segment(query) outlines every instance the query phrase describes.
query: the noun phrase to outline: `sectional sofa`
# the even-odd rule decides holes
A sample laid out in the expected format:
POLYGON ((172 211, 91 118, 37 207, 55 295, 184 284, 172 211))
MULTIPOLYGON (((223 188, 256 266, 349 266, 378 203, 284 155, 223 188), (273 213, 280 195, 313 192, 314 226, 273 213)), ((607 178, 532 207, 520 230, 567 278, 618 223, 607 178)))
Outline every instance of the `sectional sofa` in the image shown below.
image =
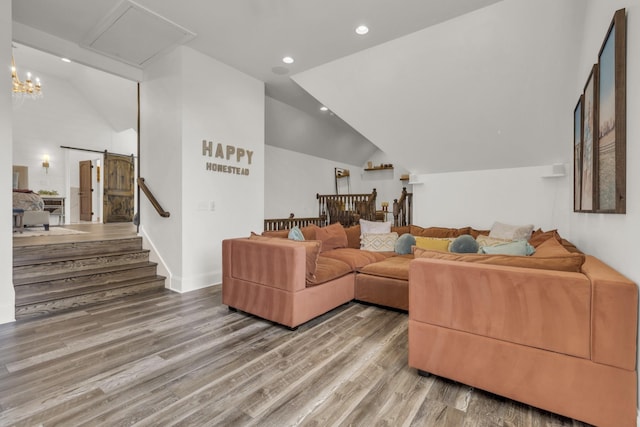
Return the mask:
MULTIPOLYGON (((584 255, 555 232, 535 231, 529 241, 537 250, 533 256, 458 254, 418 248, 411 255, 360 250, 360 226, 345 228, 339 225, 303 229, 304 241, 290 241, 285 230, 223 241, 223 304, 292 328, 345 303, 355 300, 409 311, 409 365, 423 374, 432 373, 589 423, 605 426, 635 426, 637 390, 636 351, 638 290, 636 285, 594 257, 584 255)), ((408 227, 392 228, 396 233, 443 239, 469 234, 475 237, 489 232, 472 228, 408 227)))

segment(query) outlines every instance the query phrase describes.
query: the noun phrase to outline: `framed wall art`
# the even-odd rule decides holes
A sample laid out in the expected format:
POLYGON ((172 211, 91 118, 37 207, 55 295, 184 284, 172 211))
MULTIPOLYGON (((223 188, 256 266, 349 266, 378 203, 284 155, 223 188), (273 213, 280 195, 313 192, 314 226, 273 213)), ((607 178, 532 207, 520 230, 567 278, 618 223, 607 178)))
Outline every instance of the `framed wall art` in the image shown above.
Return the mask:
POLYGON ((594 201, 594 193, 596 181, 595 176, 595 154, 594 149, 595 135, 594 137, 597 120, 596 100, 597 94, 598 70, 598 65, 595 63, 585 85, 582 97, 583 102, 582 109, 582 149, 581 172, 581 200, 580 211, 587 212, 593 211, 595 206, 594 201))
POLYGON ((597 137, 593 142, 596 149, 597 191, 595 195, 595 211, 605 213, 625 213, 626 209, 626 32, 626 17, 625 10, 621 9, 615 13, 599 53, 598 60, 598 83, 597 110, 598 122, 597 137))
POLYGON ((583 96, 581 96, 574 110, 574 179, 574 211, 577 212, 581 210, 581 188, 582 166, 582 129, 583 125, 582 116, 583 118, 582 112, 583 96))

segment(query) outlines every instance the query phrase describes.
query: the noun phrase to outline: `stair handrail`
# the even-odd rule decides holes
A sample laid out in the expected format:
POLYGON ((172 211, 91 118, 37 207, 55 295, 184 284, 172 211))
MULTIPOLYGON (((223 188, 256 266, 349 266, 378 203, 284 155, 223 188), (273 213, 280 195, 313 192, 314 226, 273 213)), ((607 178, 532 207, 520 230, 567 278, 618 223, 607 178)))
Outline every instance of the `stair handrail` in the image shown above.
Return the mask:
POLYGON ((152 205, 156 210, 160 216, 166 218, 170 216, 169 212, 164 210, 159 203, 151 191, 147 186, 143 177, 138 177, 137 182, 139 187, 147 197, 152 205))

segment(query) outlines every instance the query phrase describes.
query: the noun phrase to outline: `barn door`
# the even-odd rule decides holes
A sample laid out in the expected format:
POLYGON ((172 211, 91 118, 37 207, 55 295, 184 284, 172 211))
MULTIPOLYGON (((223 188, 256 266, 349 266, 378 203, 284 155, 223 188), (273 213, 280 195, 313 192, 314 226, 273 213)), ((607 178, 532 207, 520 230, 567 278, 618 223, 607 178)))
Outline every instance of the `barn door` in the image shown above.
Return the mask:
POLYGON ((107 153, 105 151, 104 168, 104 196, 103 200, 104 214, 104 223, 117 222, 132 222, 134 214, 134 157, 107 153))
POLYGON ((79 181, 80 185, 79 194, 79 211, 80 209, 79 217, 81 221, 92 221, 92 194, 93 190, 91 185, 92 175, 91 176, 92 165, 90 160, 88 160, 79 162, 79 181))

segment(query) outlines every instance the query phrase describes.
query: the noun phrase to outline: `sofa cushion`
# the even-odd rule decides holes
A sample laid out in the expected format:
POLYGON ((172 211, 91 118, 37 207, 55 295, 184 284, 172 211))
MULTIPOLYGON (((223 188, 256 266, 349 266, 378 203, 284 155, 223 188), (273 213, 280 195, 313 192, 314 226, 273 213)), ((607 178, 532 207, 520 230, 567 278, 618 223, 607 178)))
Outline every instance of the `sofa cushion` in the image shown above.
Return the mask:
POLYGON ((561 256, 565 256, 571 254, 558 240, 554 239, 548 239, 542 243, 537 246, 535 254, 532 255, 535 257, 544 257, 561 256))
POLYGON ((489 234, 489 237, 496 238, 512 240, 528 240, 531 236, 534 227, 532 224, 522 225, 512 225, 499 222, 495 222, 493 225, 489 234))
POLYGON ((464 234, 470 234, 471 227, 455 228, 431 227, 425 228, 413 225, 410 225, 410 233, 415 236, 426 237, 446 238, 457 237, 464 234))
POLYGON ((362 249, 375 252, 391 252, 395 251, 395 244, 398 238, 398 235, 395 231, 390 233, 383 233, 379 234, 373 233, 364 233, 362 240, 362 249))
POLYGON ((290 230, 286 229, 285 230, 265 231, 262 234, 263 237, 276 238, 280 238, 287 239, 289 234, 290 230))
POLYGON ((369 264, 381 261, 387 258, 386 253, 368 251, 359 249, 349 248, 341 248, 329 251, 321 252, 320 258, 326 257, 336 259, 348 264, 353 271, 354 271, 369 264))
POLYGON ((444 251, 448 251, 451 240, 448 238, 439 238, 431 237, 415 236, 416 246, 423 249, 428 249, 444 251))
POLYGON ((538 254, 531 256, 503 255, 475 254, 458 254, 454 253, 415 248, 414 255, 417 258, 429 258, 456 261, 488 264, 506 266, 548 270, 575 272, 580 272, 585 259, 584 255, 580 254, 571 254, 546 256, 538 254))
POLYGON ((400 256, 391 257, 382 261, 370 264, 359 269, 359 272, 377 276, 386 277, 402 280, 408 280, 409 262, 413 260, 413 255, 402 255, 400 256))
POLYGON ((408 226, 392 226, 390 231, 398 233, 399 236, 402 236, 404 234, 410 234, 410 226, 406 225, 408 226))
POLYGON ((328 226, 320 228, 320 226, 315 232, 316 240, 322 241, 322 245, 321 252, 323 252, 339 248, 346 248, 348 244, 347 235, 343 226, 339 223, 335 223, 328 226))
POLYGON ((312 281, 316 280, 316 274, 317 264, 322 242, 314 240, 297 241, 286 239, 282 239, 278 237, 261 236, 251 232, 249 239, 261 241, 272 241, 275 239, 280 244, 287 244, 304 246, 306 254, 305 262, 306 261, 305 269, 306 269, 306 281, 312 281))
POLYGON ((339 260, 326 257, 319 257, 317 261, 317 266, 314 279, 306 279, 306 285, 307 287, 319 285, 352 273, 352 268, 345 263, 339 260))
POLYGON ((550 238, 554 238, 560 242, 562 241, 562 239, 556 230, 543 231, 540 228, 534 231, 533 231, 531 236, 529 242, 532 246, 537 247, 544 242, 550 238))
POLYGON ((347 247, 350 248, 359 249, 361 246, 361 229, 360 224, 345 228, 344 229, 347 236, 347 247))

